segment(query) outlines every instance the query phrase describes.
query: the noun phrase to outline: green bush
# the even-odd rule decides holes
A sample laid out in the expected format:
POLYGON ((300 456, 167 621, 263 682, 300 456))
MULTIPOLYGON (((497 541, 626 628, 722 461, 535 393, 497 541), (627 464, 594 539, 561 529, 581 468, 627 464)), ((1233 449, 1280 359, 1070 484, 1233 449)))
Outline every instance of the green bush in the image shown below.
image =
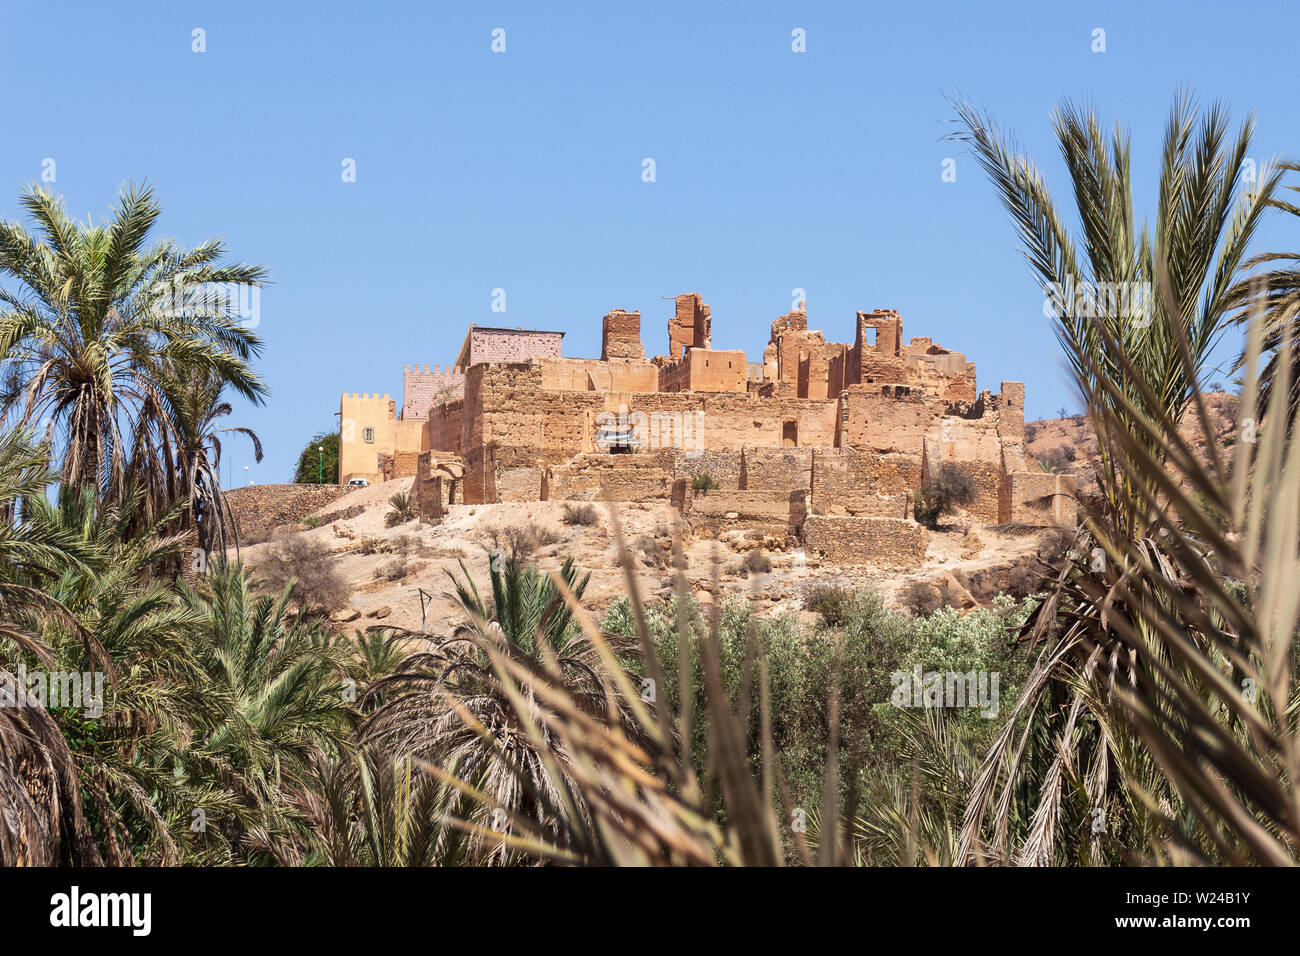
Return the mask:
POLYGON ((338 473, 339 451, 339 436, 337 430, 315 434, 300 454, 295 470, 294 483, 321 484, 337 484, 339 479, 338 473))
MULTIPOLYGON (((1025 672, 1024 655, 1012 650, 1007 633, 1027 612, 1026 605, 1000 597, 992 609, 964 614, 945 608, 922 620, 889 611, 874 592, 827 588, 805 600, 833 614, 838 626, 803 627, 793 615, 759 620, 749 602, 736 598, 724 602, 719 613, 719 650, 727 693, 739 702, 747 643, 752 632, 754 652, 767 662, 773 746, 796 806, 819 806, 828 740, 827 717, 837 653, 841 657, 840 758, 842 768, 856 767, 863 787, 870 776, 901 771, 905 713, 890 703, 894 673, 920 665, 924 670, 999 671, 1001 700, 1011 700, 1025 672)), ((656 691, 656 700, 675 717, 681 705, 677 651, 678 598, 646 608, 647 624, 668 685, 656 691)), ((691 601, 681 610, 690 636, 691 698, 697 723, 692 753, 700 755, 708 733, 704 709, 704 685, 698 648, 710 633, 707 614, 691 601)), ((761 759, 758 666, 751 670, 748 750, 756 767, 761 759)), ((620 598, 608 610, 602 626, 611 633, 632 636, 636 632, 627 598, 620 598)), ((985 742, 1001 725, 965 711, 954 719, 970 722, 977 741, 985 742)))
POLYGON ((853 592, 839 585, 821 585, 814 587, 807 592, 803 600, 804 609, 819 614, 823 624, 829 627, 841 627, 845 621, 848 608, 852 601, 853 592))
POLYGON ((691 487, 694 492, 707 492, 718 489, 720 485, 709 472, 698 472, 692 479, 691 487))

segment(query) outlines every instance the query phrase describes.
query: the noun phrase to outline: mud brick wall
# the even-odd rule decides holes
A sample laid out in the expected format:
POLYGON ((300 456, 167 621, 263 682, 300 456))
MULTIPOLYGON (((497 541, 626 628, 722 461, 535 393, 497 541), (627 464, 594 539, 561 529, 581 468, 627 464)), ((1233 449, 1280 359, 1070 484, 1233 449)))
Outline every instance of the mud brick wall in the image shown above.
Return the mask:
POLYGON ((893 518, 810 515, 803 524, 802 535, 806 548, 835 563, 869 565, 885 569, 908 569, 918 567, 924 560, 927 542, 925 530, 915 522, 893 518))
POLYGON ((449 452, 455 454, 460 453, 463 436, 464 414, 464 401, 454 401, 432 409, 425 427, 424 447, 428 450, 449 452))
POLYGON ((1076 482, 1074 476, 1039 472, 1012 472, 1006 476, 1008 514, 1004 520, 1025 524, 1073 528, 1077 523, 1076 482))
POLYGON ((496 476, 496 502, 525 502, 542 500, 543 492, 543 466, 498 469, 496 476))
POLYGON ((852 386, 841 396, 842 444, 861 451, 921 454, 922 438, 935 420, 945 409, 944 403, 907 388, 883 389, 877 386, 852 386))
POLYGON ((332 503, 347 493, 347 489, 336 485, 276 484, 238 487, 222 493, 233 514, 240 544, 246 544, 251 536, 261 537, 284 525, 296 525, 312 513, 332 503))
POLYGON ((947 433, 947 438, 933 434, 926 437, 923 467, 923 481, 927 480, 931 470, 942 462, 954 465, 971 476, 975 485, 975 498, 965 509, 985 523, 996 524, 1008 519, 1003 508, 1002 491, 1004 480, 1001 451, 1002 445, 994 429, 983 424, 962 422, 955 425, 949 420, 940 427, 940 433, 947 433))
POLYGON ((755 491, 781 491, 786 493, 799 489, 811 488, 814 450, 810 449, 771 449, 749 448, 744 450, 742 457, 741 489, 755 491))
POLYGON ((689 293, 676 296, 674 316, 669 319, 669 335, 670 357, 679 359, 686 348, 707 348, 711 332, 711 310, 698 293, 689 293))
POLYGON ((697 474, 708 473, 718 485, 720 490, 741 490, 742 453, 734 450, 707 450, 694 453, 678 451, 673 456, 674 477, 688 479, 688 487, 697 474))
POLYGON ((419 452, 399 451, 391 455, 379 455, 379 462, 380 470, 384 481, 405 477, 411 477, 416 474, 419 452))
POLYGON ((609 496, 616 501, 640 501, 670 498, 674 473, 671 454, 642 453, 617 455, 597 454, 581 455, 564 464, 552 466, 546 472, 544 489, 546 500, 577 500, 600 501, 609 496))
POLYGON ((628 312, 621 310, 614 310, 604 316, 602 322, 602 361, 613 359, 645 359, 645 351, 640 337, 641 317, 640 312, 628 312))
MULTIPOLYGON (((549 391, 542 388, 542 362, 525 364, 477 365, 468 370, 466 385, 466 412, 462 433, 461 453, 466 466, 464 502, 471 504, 496 502, 499 496, 498 479, 508 472, 520 469, 538 469, 534 501, 542 492, 542 466, 559 463, 588 449, 597 415, 605 408, 604 396, 598 393, 549 391)), ((507 493, 515 496, 529 476, 523 474, 503 477, 507 493)))
POLYGON ((440 519, 445 513, 447 506, 455 502, 463 492, 460 484, 464 466, 458 460, 440 459, 428 451, 419 456, 415 478, 411 492, 417 513, 423 518, 430 520, 440 519))
POLYGON ((834 507, 842 507, 851 514, 878 514, 881 510, 892 511, 892 506, 881 501, 880 495, 893 499, 900 495, 909 496, 921 484, 922 460, 920 455, 895 453, 878 454, 846 448, 842 449, 815 449, 812 467, 811 502, 815 513, 827 513, 834 507))
POLYGON ((976 496, 974 501, 966 510, 986 523, 993 524, 999 523, 1001 518, 999 506, 1000 492, 1003 476, 1000 466, 990 463, 969 463, 965 466, 975 478, 976 496))
POLYGON ((725 531, 740 529, 753 530, 780 536, 796 533, 806 517, 806 492, 785 493, 774 491, 715 491, 704 493, 693 493, 687 490, 684 494, 685 511, 694 535, 715 537, 725 531))
POLYGON ((659 369, 652 362, 632 359, 615 359, 604 361, 593 359, 550 358, 542 360, 542 389, 565 391, 621 392, 657 391, 659 382, 659 369))
POLYGON ((689 415, 702 411, 696 430, 697 448, 740 449, 746 447, 764 447, 781 448, 785 443, 788 422, 799 446, 832 446, 836 444, 838 405, 835 401, 814 401, 788 397, 763 397, 747 392, 640 394, 629 396, 629 411, 689 415))
POLYGON ((1017 444, 1024 444, 1024 417, 1025 385, 1019 382, 1003 381, 1000 386, 1001 390, 998 395, 990 397, 989 402, 997 413, 999 433, 1006 439, 1017 444))

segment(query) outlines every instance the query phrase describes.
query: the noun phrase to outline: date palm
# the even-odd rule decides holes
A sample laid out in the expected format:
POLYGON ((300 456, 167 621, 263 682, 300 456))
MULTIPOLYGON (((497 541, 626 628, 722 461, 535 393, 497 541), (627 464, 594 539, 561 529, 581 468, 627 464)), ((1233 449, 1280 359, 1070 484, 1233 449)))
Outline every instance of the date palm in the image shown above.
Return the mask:
POLYGON ((288 795, 299 790, 310 775, 310 764, 316 754, 340 755, 353 723, 355 696, 347 679, 349 659, 345 648, 307 620, 288 613, 292 585, 277 599, 256 594, 239 563, 217 564, 192 588, 181 586, 180 604, 195 615, 196 625, 191 634, 199 664, 213 693, 231 704, 225 714, 183 758, 190 779, 215 781, 235 794, 237 811, 212 824, 233 847, 239 845, 242 833, 256 827, 263 836, 261 847, 295 839, 296 821, 287 809, 288 795))
MULTIPOLYGON (((252 443, 255 462, 261 462, 263 455, 262 443, 254 431, 242 426, 220 426, 221 420, 232 413, 232 405, 222 398, 226 385, 213 373, 177 377, 170 375, 164 379, 161 390, 167 399, 167 420, 171 422, 170 440, 163 440, 161 450, 170 466, 157 476, 162 481, 151 489, 158 510, 175 500, 186 503, 182 528, 195 532, 197 546, 207 552, 223 555, 227 547, 235 544, 235 520, 222 492, 221 465, 224 435, 241 435, 252 443)), ((142 451, 147 455, 153 450, 144 446, 142 451)))
MULTIPOLYGON (((1245 263, 1245 268, 1260 270, 1240 280, 1234 291, 1241 305, 1237 318, 1242 324, 1259 314, 1264 319, 1262 348, 1268 357, 1260 373, 1260 406, 1269 407, 1273 387, 1281 378, 1282 347, 1285 340, 1295 341, 1300 334, 1300 252, 1273 252, 1259 254, 1245 263)), ((1285 373, 1291 387, 1288 397, 1288 420, 1292 420, 1300 406, 1300 353, 1291 352, 1293 364, 1285 373)), ((1292 216, 1300 217, 1300 205, 1275 197, 1270 205, 1292 216)), ((1300 172, 1300 162, 1281 162, 1277 168, 1284 172, 1300 172)), ((1244 352, 1236 368, 1244 369, 1247 359, 1244 352)), ((1300 193, 1300 186, 1292 184, 1286 188, 1300 193)))
MULTIPOLYGON (((373 713, 361 728, 361 743, 396 759, 425 761, 474 784, 491 802, 481 808, 480 826, 492 827, 491 813, 528 817, 546 830, 555 824, 546 809, 563 804, 567 785, 563 775, 570 752, 547 728, 535 726, 494 670, 491 657, 499 654, 543 680, 559 685, 591 716, 609 715, 610 706, 624 714, 614 684, 588 635, 575 625, 572 610, 552 578, 518 555, 495 561, 490 571, 491 599, 484 598, 462 564, 463 579, 454 579, 454 595, 464 618, 451 635, 435 639, 431 648, 413 654, 396 673, 377 682, 369 693, 387 695, 387 702, 373 713)), ((568 558, 557 573, 576 601, 581 598, 589 579, 568 558)), ((509 857, 505 845, 477 833, 469 842, 469 851, 479 859, 509 857)), ((618 653, 631 652, 631 642, 610 636, 618 653)))
MULTIPOLYGON (((1160 463, 1178 441, 1177 428, 1194 401, 1198 382, 1239 301, 1233 287, 1256 229, 1278 187, 1280 172, 1272 170, 1247 189, 1238 173, 1249 151, 1253 127, 1249 120, 1232 133, 1225 110, 1217 104, 1198 114, 1190 97, 1180 96, 1166 123, 1154 223, 1134 217, 1128 134, 1119 128, 1108 136, 1093 113, 1067 101, 1053 114, 1054 131, 1067 169, 1080 232, 1073 234, 1038 168, 986 117, 966 102, 954 103, 963 129, 955 136, 968 144, 1010 213, 1035 279, 1055 308, 1054 327, 1077 385, 1099 426, 1099 497, 1052 591, 1025 626, 1038 660, 984 763, 966 807, 959 858, 1043 865, 1074 855, 1068 839, 1076 836, 1087 860, 1103 863, 1113 851, 1089 820, 1118 816, 1137 833, 1145 830, 1151 814, 1119 781, 1139 779, 1151 767, 1150 754, 1127 745, 1116 688, 1140 684, 1166 651, 1157 633, 1143 646, 1123 641, 1112 627, 1117 554, 1108 549, 1110 539, 1139 542, 1155 568, 1171 566, 1160 558, 1165 543, 1157 534, 1164 485, 1160 471, 1126 467, 1138 452, 1160 463)), ((1174 796, 1155 779, 1156 799, 1174 796)))
MULTIPOLYGON (((103 862, 87 818, 74 757, 57 721, 43 705, 15 706, 13 700, 0 708, 0 865, 98 865, 103 862)), ((57 619, 76 629, 75 616, 48 590, 60 567, 70 563, 85 567, 76 553, 76 536, 27 520, 32 502, 41 502, 54 476, 45 452, 20 431, 0 432, 0 679, 11 693, 17 688, 17 667, 28 659, 49 666, 56 658, 40 628, 43 622, 57 619)), ((84 633, 78 629, 78 639, 86 648, 84 633)))
MULTIPOLYGON (((268 272, 261 266, 221 263, 225 246, 215 239, 188 249, 169 239, 146 245, 162 211, 151 188, 129 184, 123 188, 108 220, 98 225, 69 218, 61 197, 36 186, 24 191, 19 202, 34 224, 33 233, 15 221, 0 221, 0 276, 12 281, 0 289, 0 358, 3 362, 0 412, 48 430, 62 440, 62 481, 69 485, 95 484, 109 501, 121 496, 132 477, 129 465, 138 446, 150 444, 150 434, 170 436, 175 424, 166 416, 161 384, 165 374, 214 376, 244 398, 260 403, 267 389, 247 363, 260 352, 260 338, 239 320, 235 288, 261 285, 268 272)), ((154 469, 163 465, 146 455, 134 455, 136 467, 154 469)))

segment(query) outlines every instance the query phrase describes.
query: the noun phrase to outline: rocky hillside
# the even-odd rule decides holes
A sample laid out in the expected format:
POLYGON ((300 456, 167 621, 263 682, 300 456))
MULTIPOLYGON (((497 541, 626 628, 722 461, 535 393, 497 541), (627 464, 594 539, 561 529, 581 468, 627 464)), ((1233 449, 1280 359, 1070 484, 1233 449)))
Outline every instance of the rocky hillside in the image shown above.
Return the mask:
MULTIPOLYGON (((241 548, 241 556, 273 590, 297 576, 301 599, 327 610, 341 630, 383 624, 418 630, 421 622, 421 590, 433 601, 426 610, 429 626, 455 615, 451 575, 462 576, 461 564, 481 587, 487 584, 489 556, 496 549, 524 551, 547 567, 571 556, 592 575, 586 602, 599 613, 626 590, 623 570, 618 566, 612 518, 603 505, 551 502, 451 506, 449 515, 438 525, 412 520, 390 524, 390 496, 411 486, 409 477, 346 493, 298 525, 281 527, 269 541, 241 548)), ((686 537, 686 575, 699 600, 707 602, 715 564, 722 593, 749 596, 767 613, 809 613, 804 607, 821 589, 871 587, 881 591, 892 605, 927 610, 941 603, 967 608, 988 602, 1000 592, 1029 593, 1035 582, 1031 569, 1036 554, 1059 546, 1058 534, 1009 536, 960 517, 928 535, 923 565, 903 573, 874 567, 826 564, 804 551, 793 538, 780 539, 751 531, 728 531, 718 538, 686 537)), ((647 600, 666 600, 672 593, 671 551, 674 513, 667 502, 621 504, 616 517, 633 558, 633 575, 647 600)))
MULTIPOLYGON (((1043 470, 1072 474, 1078 478, 1081 491, 1095 486, 1094 470, 1098 460, 1098 445, 1091 421, 1086 415, 1066 417, 1026 422, 1026 449, 1043 470)), ((1222 447, 1231 443, 1236 423, 1237 396, 1222 392, 1213 392, 1206 395, 1208 409, 1215 422, 1214 440, 1222 447)), ((1202 459, 1206 460, 1207 441, 1194 412, 1186 418, 1182 432, 1185 438, 1202 459)))

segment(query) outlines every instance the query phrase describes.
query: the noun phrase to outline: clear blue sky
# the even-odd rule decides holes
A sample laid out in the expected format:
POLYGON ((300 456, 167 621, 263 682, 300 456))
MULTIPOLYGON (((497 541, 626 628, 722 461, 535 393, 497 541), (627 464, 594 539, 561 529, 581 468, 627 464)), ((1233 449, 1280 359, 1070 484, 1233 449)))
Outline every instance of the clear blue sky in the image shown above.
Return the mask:
MULTIPOLYGON (((665 352, 668 305, 661 297, 698 290, 713 309, 714 345, 760 355, 772 319, 790 308, 792 289, 806 289, 811 324, 835 340, 852 341, 854 311, 889 306, 902 311, 906 335, 929 335, 977 362, 980 389, 1010 378, 1027 382, 1030 418, 1074 403, 1041 300, 990 185, 952 141, 944 92, 960 92, 992 110, 1044 167, 1062 200, 1066 187, 1047 117, 1063 94, 1084 97, 1133 129, 1138 203, 1150 209, 1163 121, 1178 88, 1227 101, 1236 120, 1257 111, 1256 157, 1300 154, 1295 3, 811 3, 498 4, 279 2, 0 3, 0 79, 7 101, 0 161, 0 216, 16 217, 18 191, 55 158, 57 186, 78 216, 102 217, 123 181, 148 179, 166 206, 161 231, 191 244, 223 235, 237 258, 269 265, 275 283, 262 293, 260 329, 267 343, 259 369, 273 392, 266 408, 237 407, 235 419, 260 433, 268 454, 258 466, 243 442, 227 446, 235 480, 285 481, 310 434, 333 427, 341 391, 386 391, 400 399, 403 363, 451 363, 468 322, 565 330, 565 355, 599 355, 600 317, 613 307, 641 310, 647 351, 665 352), (492 289, 506 289, 507 313, 490 311, 492 289), (956 158, 957 182, 940 181, 944 158, 956 158), (492 29, 506 30, 506 53, 491 52, 492 29), (807 53, 791 52, 793 29, 806 30, 807 53), (356 159, 357 182, 341 182, 341 162, 356 159), (192 29, 206 30, 206 53, 192 53, 192 29), (1092 30, 1106 30, 1106 53, 1092 53, 1092 30), (657 182, 641 181, 644 157, 655 159, 657 182)), ((1298 247, 1293 224, 1279 218, 1261 234, 1260 248, 1298 247)))

